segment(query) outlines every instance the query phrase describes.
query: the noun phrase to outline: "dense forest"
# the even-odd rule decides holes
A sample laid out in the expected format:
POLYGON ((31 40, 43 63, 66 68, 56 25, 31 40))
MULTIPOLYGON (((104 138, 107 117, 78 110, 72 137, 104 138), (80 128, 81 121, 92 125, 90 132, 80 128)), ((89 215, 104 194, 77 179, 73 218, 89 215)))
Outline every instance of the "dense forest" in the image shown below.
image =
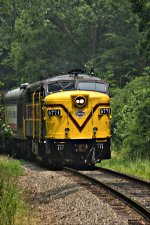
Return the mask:
POLYGON ((81 68, 88 73, 93 70, 95 74, 110 83, 110 93, 113 98, 112 103, 113 110, 112 129, 112 145, 114 149, 123 153, 125 157, 149 157, 150 135, 149 118, 150 120, 150 110, 149 106, 150 98, 150 0, 114 0, 51 0, 37 1, 28 0, 24 1, 20 0, 1 0, 0 5, 0 86, 1 90, 7 90, 17 86, 24 82, 31 82, 43 79, 59 74, 63 74, 72 69, 77 68, 81 68))

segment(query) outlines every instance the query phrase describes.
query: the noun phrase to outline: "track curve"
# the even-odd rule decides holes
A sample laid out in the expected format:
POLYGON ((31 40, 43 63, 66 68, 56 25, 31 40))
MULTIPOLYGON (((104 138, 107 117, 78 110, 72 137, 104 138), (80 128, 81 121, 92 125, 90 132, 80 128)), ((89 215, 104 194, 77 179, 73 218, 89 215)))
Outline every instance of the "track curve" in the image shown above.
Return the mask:
MULTIPOLYGON (((79 171, 68 168, 65 167, 64 170, 74 174, 85 180, 86 179, 87 181, 92 183, 92 185, 95 185, 103 189, 108 193, 115 196, 117 198, 126 204, 131 208, 135 210, 141 217, 140 219, 130 219, 129 224, 143 224, 143 223, 140 222, 145 219, 147 222, 145 223, 144 221, 144 224, 150 224, 150 211, 144 206, 129 196, 122 192, 117 190, 117 188, 115 188, 111 187, 110 182, 102 181, 102 176, 99 176, 99 170, 98 168, 94 168, 97 170, 87 171, 79 171), (134 221, 135 223, 132 222, 134 221), (108 183, 110 184, 107 184, 108 183), (141 219, 142 218, 144 219, 141 219)), ((119 210, 125 211, 124 210, 124 206, 120 205, 119 207, 118 202, 115 206, 119 210)), ((102 194, 102 196, 106 196, 107 198, 107 194, 102 194)), ((133 218, 135 218, 134 215, 133 218)), ((108 180, 108 177, 107 178, 108 180)), ((114 207, 114 204, 113 206, 114 207)))

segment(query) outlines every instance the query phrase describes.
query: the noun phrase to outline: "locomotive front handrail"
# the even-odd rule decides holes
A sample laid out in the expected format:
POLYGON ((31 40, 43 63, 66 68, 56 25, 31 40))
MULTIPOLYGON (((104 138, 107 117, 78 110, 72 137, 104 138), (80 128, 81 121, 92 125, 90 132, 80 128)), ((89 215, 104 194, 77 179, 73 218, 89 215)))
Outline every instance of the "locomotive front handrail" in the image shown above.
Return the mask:
POLYGON ((26 120, 23 116, 23 135, 25 140, 26 136, 26 123, 25 125, 26 120))
POLYGON ((42 117, 41 112, 41 92, 39 92, 39 143, 41 140, 41 115, 42 117))
POLYGON ((35 108, 34 110, 35 104, 35 100, 34 102, 35 98, 34 99, 35 95, 35 91, 32 96, 32 109, 33 107, 32 116, 33 121, 32 124, 32 133, 33 139, 35 136, 35 108))

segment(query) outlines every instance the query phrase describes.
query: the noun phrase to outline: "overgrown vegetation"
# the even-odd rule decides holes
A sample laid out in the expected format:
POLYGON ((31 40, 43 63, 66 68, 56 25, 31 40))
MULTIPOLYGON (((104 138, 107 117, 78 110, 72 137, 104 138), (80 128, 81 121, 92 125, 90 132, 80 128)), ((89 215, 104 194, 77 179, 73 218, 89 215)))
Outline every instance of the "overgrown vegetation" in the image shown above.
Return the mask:
POLYGON ((23 198, 23 196, 17 184, 17 177, 22 174, 22 171, 20 162, 15 160, 11 160, 5 157, 0 157, 0 225, 18 225, 23 224, 25 225, 29 224, 29 216, 28 212, 27 207, 23 198))
POLYGON ((117 153, 113 154, 112 159, 108 160, 105 160, 98 164, 96 165, 99 165, 101 167, 112 169, 117 171, 132 175, 139 177, 143 179, 145 179, 150 180, 150 166, 149 159, 142 159, 138 158, 134 160, 129 159, 127 160, 122 157, 122 155, 116 154, 117 153))
POLYGON ((120 90, 113 100, 112 103, 113 113, 112 126, 112 130, 113 150, 118 151, 122 151, 122 156, 126 159, 131 159, 135 160, 135 158, 148 159, 150 158, 150 123, 149 125, 150 117, 150 104, 149 106, 150 98, 150 69, 149 72, 147 71, 144 76, 135 79, 127 85, 124 89, 120 90))

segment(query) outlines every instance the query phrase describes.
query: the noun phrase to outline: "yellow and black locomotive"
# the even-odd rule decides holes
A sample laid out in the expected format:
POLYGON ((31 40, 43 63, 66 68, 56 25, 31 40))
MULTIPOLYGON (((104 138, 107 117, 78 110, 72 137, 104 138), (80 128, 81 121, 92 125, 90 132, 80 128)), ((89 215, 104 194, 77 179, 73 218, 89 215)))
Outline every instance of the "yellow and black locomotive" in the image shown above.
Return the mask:
POLYGON ((111 117, 110 98, 108 95, 108 84, 97 77, 86 75, 77 71, 72 71, 71 73, 51 78, 31 84, 26 83, 17 88, 6 93, 4 98, 5 106, 5 112, 6 122, 13 131, 14 135, 10 138, 3 139, 6 152, 23 158, 39 161, 44 164, 63 165, 92 165, 104 159, 110 159, 110 121, 111 117))

